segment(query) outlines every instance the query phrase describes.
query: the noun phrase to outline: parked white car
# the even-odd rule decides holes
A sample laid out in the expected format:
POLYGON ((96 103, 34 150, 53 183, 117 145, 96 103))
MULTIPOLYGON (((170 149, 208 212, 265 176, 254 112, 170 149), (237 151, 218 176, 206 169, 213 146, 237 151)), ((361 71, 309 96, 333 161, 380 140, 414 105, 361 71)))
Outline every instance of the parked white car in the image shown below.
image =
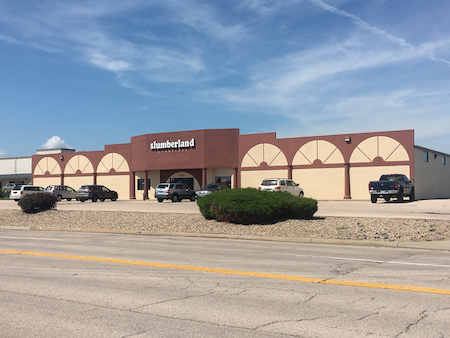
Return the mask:
POLYGON ((38 193, 44 193, 44 188, 39 186, 27 185, 16 185, 11 191, 9 198, 19 201, 23 196, 27 194, 38 193))
POLYGON ((285 191, 290 193, 295 196, 303 197, 304 193, 303 189, 296 183, 292 179, 276 178, 274 179, 264 179, 261 184, 258 188, 259 190, 274 191, 285 191))

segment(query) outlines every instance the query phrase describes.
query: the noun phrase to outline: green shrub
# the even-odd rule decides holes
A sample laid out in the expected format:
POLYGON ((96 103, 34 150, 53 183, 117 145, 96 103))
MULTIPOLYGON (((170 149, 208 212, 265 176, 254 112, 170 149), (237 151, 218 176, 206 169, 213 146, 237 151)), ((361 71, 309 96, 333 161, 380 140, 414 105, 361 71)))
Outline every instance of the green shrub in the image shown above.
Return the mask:
POLYGON ((47 193, 33 193, 25 195, 19 200, 18 205, 22 208, 23 212, 30 214, 55 208, 57 202, 57 198, 55 195, 47 193))
POLYGON ((220 190, 200 198, 197 201, 201 213, 207 219, 215 219, 219 221, 241 224, 269 224, 288 219, 311 219, 317 210, 317 201, 313 199, 294 196, 286 192, 276 192, 262 191, 252 188, 237 188, 220 190))

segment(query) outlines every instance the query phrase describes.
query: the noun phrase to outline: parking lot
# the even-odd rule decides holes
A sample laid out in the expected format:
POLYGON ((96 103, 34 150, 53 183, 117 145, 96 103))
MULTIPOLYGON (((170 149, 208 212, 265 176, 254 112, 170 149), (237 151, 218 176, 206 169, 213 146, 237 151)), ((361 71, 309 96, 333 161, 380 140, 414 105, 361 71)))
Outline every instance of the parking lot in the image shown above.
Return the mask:
MULTIPOLYGON (((368 201, 341 200, 339 201, 318 201, 318 212, 314 215, 318 217, 331 216, 354 217, 404 218, 433 219, 443 219, 450 220, 450 199, 438 199, 436 200, 422 200, 411 202, 397 203, 396 201, 388 202, 383 202, 379 201, 376 205, 368 201)), ((76 201, 64 201, 66 200, 57 203, 57 210, 77 210, 110 211, 151 212, 174 213, 199 213, 197 203, 186 200, 176 203, 167 201, 160 203, 153 200, 120 200, 113 202, 106 200, 104 203, 99 201, 95 203, 88 201, 84 203, 76 201)), ((16 202, 11 200, 2 200, 0 203, 0 209, 20 209, 16 202)))

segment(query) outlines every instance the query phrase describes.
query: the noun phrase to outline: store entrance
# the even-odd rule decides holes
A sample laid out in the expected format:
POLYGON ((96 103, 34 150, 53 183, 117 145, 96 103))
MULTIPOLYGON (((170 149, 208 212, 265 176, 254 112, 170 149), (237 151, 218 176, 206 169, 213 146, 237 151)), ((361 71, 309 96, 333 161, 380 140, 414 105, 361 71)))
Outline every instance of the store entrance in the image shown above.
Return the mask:
POLYGON ((190 189, 194 190, 194 179, 192 178, 170 178, 170 183, 181 183, 189 187, 190 189))

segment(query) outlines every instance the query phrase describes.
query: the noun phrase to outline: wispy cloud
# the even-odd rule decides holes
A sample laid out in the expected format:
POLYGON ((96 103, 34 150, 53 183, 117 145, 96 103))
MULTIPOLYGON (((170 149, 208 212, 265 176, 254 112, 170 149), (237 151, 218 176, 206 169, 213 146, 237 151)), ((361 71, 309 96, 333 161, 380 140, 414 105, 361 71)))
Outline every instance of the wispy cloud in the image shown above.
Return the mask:
MULTIPOLYGON (((149 97, 162 109, 169 109, 165 104, 180 101, 213 115, 214 110, 232 114, 238 111, 240 117, 258 113, 276 119, 290 121, 306 133, 333 133, 341 129, 360 131, 375 128, 367 123, 396 114, 405 122, 401 127, 418 129, 416 135, 427 137, 431 130, 444 136, 450 125, 447 117, 450 55, 450 37, 446 17, 436 27, 427 23, 438 10, 428 11, 432 6, 415 4, 411 16, 398 18, 389 1, 319 0, 250 0, 215 2, 200 0, 135 0, 112 2, 108 0, 88 1, 68 1, 45 0, 37 2, 29 1, 26 9, 16 2, 0 2, 0 44, 14 44, 14 50, 21 47, 54 53, 50 57, 87 70, 98 69, 115 75, 117 82, 126 92, 149 97), (421 38, 416 37, 413 32, 418 23, 417 16, 423 19, 429 29, 417 28, 421 38), (432 118, 423 119, 427 114, 438 117, 441 123, 433 129, 432 118), (429 16, 422 17, 422 8, 429 16)), ((396 5, 407 13, 410 6, 398 1, 396 5)))
POLYGON ((331 13, 341 16, 347 17, 359 27, 381 37, 386 40, 395 44, 402 48, 402 50, 410 48, 413 53, 422 54, 434 61, 444 62, 445 63, 450 64, 449 60, 434 57, 436 48, 443 47, 447 49, 450 47, 448 39, 434 43, 428 43, 417 48, 400 37, 395 36, 384 30, 376 26, 370 24, 359 17, 330 5, 321 0, 307 0, 319 7, 331 13))
POLYGON ((2 41, 6 42, 10 44, 18 44, 18 42, 15 38, 8 36, 7 36, 0 34, 0 41, 2 41))
MULTIPOLYGON (((164 35, 153 35, 154 41, 141 40, 115 33, 113 20, 115 15, 123 14, 123 12, 137 12, 150 7, 164 7, 169 13, 169 21, 175 26, 189 26, 200 38, 204 36, 231 44, 244 38, 246 33, 245 27, 240 24, 224 24, 211 6, 190 1, 168 1, 164 2, 152 1, 148 2, 132 1, 121 4, 101 1, 95 4, 91 2, 67 6, 62 3, 47 2, 45 6, 39 7, 35 11, 24 15, 23 20, 5 18, 16 29, 17 39, 0 35, 0 39, 11 43, 17 41, 26 45, 52 52, 75 53, 84 58, 86 62, 103 69, 117 73, 149 71, 153 73, 146 77, 149 82, 168 81, 176 81, 185 82, 195 74, 205 69, 199 47, 195 48, 195 41, 172 40, 172 46, 165 46, 164 35)), ((151 28, 151 17, 144 27, 151 28)), ((170 29, 182 29, 182 27, 173 27, 170 29)))

